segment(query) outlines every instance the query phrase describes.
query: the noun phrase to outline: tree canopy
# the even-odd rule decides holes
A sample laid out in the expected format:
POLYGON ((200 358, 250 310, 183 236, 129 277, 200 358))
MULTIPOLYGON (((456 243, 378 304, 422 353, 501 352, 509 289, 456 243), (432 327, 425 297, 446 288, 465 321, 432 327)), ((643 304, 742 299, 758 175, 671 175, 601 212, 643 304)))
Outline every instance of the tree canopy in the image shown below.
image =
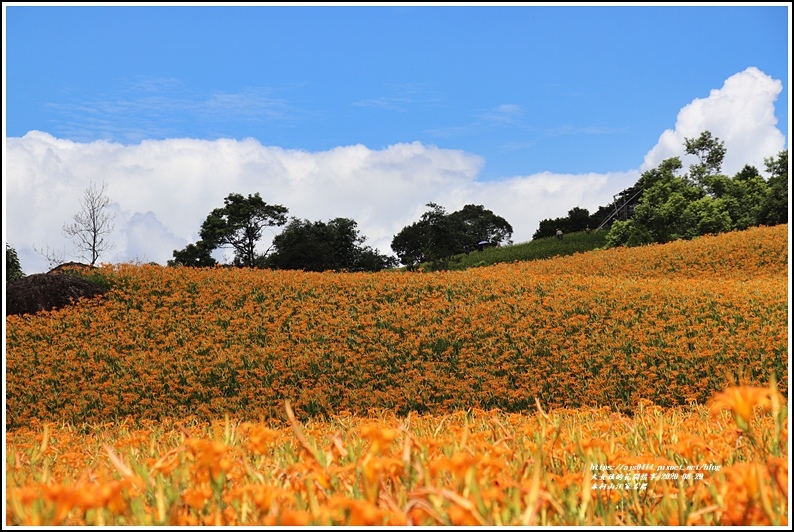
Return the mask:
POLYGON ((200 230, 201 240, 195 244, 190 244, 183 250, 173 251, 174 260, 168 264, 195 266, 209 266, 215 263, 210 253, 219 248, 230 247, 234 249, 234 266, 255 267, 259 259, 256 252, 256 246, 261 238, 264 227, 285 225, 288 208, 280 205, 268 205, 258 193, 246 197, 237 193, 230 193, 224 200, 224 206, 212 210, 203 223, 200 230))
POLYGON ((656 168, 644 172, 637 183, 643 192, 630 219, 614 221, 607 236, 607 245, 639 245, 653 242, 662 243, 680 239, 688 239, 707 234, 716 234, 733 230, 743 230, 755 225, 786 223, 788 215, 788 192, 787 151, 780 152, 777 158, 765 159, 767 170, 772 174, 768 181, 763 178, 755 167, 747 165, 732 178, 720 173, 721 166, 726 152, 723 143, 706 131, 695 139, 685 139, 686 154, 696 155, 700 162, 691 165, 687 173, 679 174, 683 167, 680 158, 674 157, 665 160, 656 168))
POLYGON ((211 253, 220 247, 232 247, 235 251, 233 266, 284 269, 300 269, 308 271, 375 271, 396 266, 396 259, 381 254, 364 244, 366 238, 359 234, 356 221, 346 218, 336 218, 326 222, 313 222, 293 218, 287 223, 288 208, 280 205, 267 205, 257 193, 246 198, 233 192, 226 197, 224 207, 215 209, 208 215, 201 227, 199 241, 181 250, 173 250, 173 260, 168 261, 169 266, 209 267, 217 264, 211 253), (256 248, 262 236, 263 228, 269 226, 285 226, 281 233, 275 236, 269 250, 258 255, 256 248))
POLYGON ((765 159, 766 170, 771 174, 767 182, 769 189, 769 193, 761 207, 759 213, 759 224, 772 225, 787 223, 788 219, 789 198, 788 183, 788 153, 786 149, 778 153, 776 157, 770 157, 765 159))
POLYGON ((558 228, 565 233, 582 231, 588 228, 594 229, 603 218, 607 216, 611 208, 602 208, 596 214, 591 215, 587 209, 576 207, 568 211, 568 216, 558 218, 541 220, 539 227, 533 235, 533 239, 545 238, 554 236, 558 228))
POLYGON ((445 260, 454 255, 471 251, 482 241, 487 245, 497 245, 508 242, 513 232, 513 228, 506 220, 480 205, 468 204, 458 211, 448 214, 443 207, 432 202, 425 205, 429 208, 418 221, 404 228, 393 238, 391 246, 401 263, 410 267, 422 262, 430 261, 442 265, 445 260))
POLYGON ((216 265, 217 261, 211 256, 212 249, 208 248, 206 243, 201 240, 194 244, 189 244, 184 250, 174 250, 173 255, 174 259, 168 261, 168 266, 174 266, 179 265, 195 267, 210 267, 216 265))
POLYGON ((363 245, 366 238, 360 235, 355 220, 339 217, 326 222, 303 220, 293 218, 273 240, 272 251, 264 261, 264 266, 279 269, 299 269, 309 271, 376 271, 396 265, 394 259, 379 253, 368 246, 363 245))
POLYGON ((673 157, 666 159, 656 167, 643 173, 636 184, 614 196, 615 201, 590 216, 587 210, 576 207, 570 210, 567 217, 542 220, 532 239, 552 237, 556 228, 569 232, 606 227, 609 232, 606 240, 608 246, 659 243, 734 230, 742 230, 754 226, 788 223, 788 151, 784 150, 765 160, 766 171, 771 175, 766 180, 755 167, 746 164, 735 176, 730 177, 722 173, 722 166, 726 153, 724 143, 707 130, 695 138, 684 138, 684 153, 698 158, 684 173, 681 157, 673 157))
POLYGON ((6 284, 11 283, 25 276, 20 263, 16 250, 7 243, 6 244, 6 284))
POLYGON ((286 222, 287 207, 279 205, 268 205, 257 192, 245 198, 241 194, 231 193, 224 199, 224 207, 213 209, 201 226, 200 235, 202 240, 208 249, 216 249, 220 247, 232 247, 235 251, 234 264, 239 266, 254 267, 257 261, 256 246, 262 235, 263 228, 269 226, 283 226, 286 222))

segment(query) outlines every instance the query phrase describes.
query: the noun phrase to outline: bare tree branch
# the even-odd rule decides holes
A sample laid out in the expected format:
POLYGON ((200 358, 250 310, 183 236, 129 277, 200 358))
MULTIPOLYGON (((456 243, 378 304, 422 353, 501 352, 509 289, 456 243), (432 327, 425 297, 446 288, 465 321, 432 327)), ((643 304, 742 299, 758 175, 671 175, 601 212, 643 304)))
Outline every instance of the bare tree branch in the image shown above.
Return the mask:
POLYGON ((73 216, 74 223, 63 225, 63 234, 72 239, 78 251, 82 253, 81 257, 87 260, 90 258, 90 265, 95 265, 101 254, 112 249, 113 245, 107 240, 115 228, 114 216, 105 211, 110 204, 110 200, 105 194, 108 185, 104 184, 98 190, 92 181, 86 190, 80 203, 82 210, 73 216))
POLYGON ((37 249, 34 244, 33 248, 36 253, 46 259, 48 263, 48 268, 51 269, 55 268, 57 266, 66 262, 65 258, 66 254, 65 250, 60 251, 52 249, 52 250, 47 246, 43 249, 37 249))

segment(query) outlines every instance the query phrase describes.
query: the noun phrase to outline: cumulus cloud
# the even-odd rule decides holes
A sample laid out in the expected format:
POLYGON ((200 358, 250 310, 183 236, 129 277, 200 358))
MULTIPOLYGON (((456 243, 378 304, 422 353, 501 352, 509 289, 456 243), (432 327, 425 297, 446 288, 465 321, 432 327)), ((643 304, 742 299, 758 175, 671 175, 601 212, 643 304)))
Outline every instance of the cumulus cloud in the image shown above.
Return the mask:
POLYGON ((774 103, 782 90, 782 82, 770 77, 755 67, 750 67, 728 78, 721 89, 712 90, 708 97, 695 99, 678 113, 674 129, 668 129, 662 133, 656 146, 648 152, 640 169, 644 171, 656 167, 665 159, 678 156, 686 168, 699 161, 693 156, 684 156, 683 149, 685 138, 698 138, 706 129, 725 144, 726 154, 722 170, 728 176, 736 175, 747 163, 764 173, 764 158, 776 156, 785 146, 785 138, 776 126, 777 120, 774 114, 774 103))
MULTIPOLYGON (((6 241, 17 250, 24 271, 29 274, 48 270, 48 263, 36 249, 74 250, 60 229, 80 208, 79 202, 90 183, 105 183, 116 219, 113 250, 99 260, 110 262, 138 261, 165 264, 174 251, 198 240, 200 225, 212 209, 223 206, 223 199, 231 192, 247 195, 258 192, 267 203, 287 206, 289 216, 321 222, 337 217, 353 218, 368 245, 390 255, 393 235, 419 218, 431 201, 452 212, 470 203, 482 205, 508 220, 514 228, 513 242, 529 241, 543 219, 562 217, 575 206, 592 211, 611 202, 614 195, 635 183, 641 172, 672 156, 683 155, 683 137, 695 137, 706 128, 726 143, 727 155, 723 170, 731 176, 747 162, 763 171, 763 159, 784 149, 784 137, 776 127, 773 106, 782 84, 752 68, 729 78, 723 87, 703 99, 695 100, 680 112, 674 129, 663 133, 638 170, 601 174, 556 174, 548 172, 484 181, 477 180, 485 162, 481 157, 460 150, 442 149, 417 142, 398 144, 375 150, 362 145, 342 146, 318 153, 264 146, 255 139, 198 140, 194 139, 147 140, 133 146, 100 141, 82 143, 57 138, 45 132, 32 131, 20 138, 8 138, 6 143, 5 218, 6 241)), ((281 228, 268 228, 264 233, 260 251, 264 251, 281 228)), ((509 107, 500 110, 508 115, 521 110, 509 107)))
POLYGON ((156 262, 163 264, 172 257, 168 250, 180 249, 185 247, 184 239, 177 238, 169 228, 162 223, 152 211, 143 214, 139 212, 122 217, 125 221, 120 234, 122 246, 127 257, 133 257, 135 262, 156 262), (157 254, 150 258, 151 253, 157 254))

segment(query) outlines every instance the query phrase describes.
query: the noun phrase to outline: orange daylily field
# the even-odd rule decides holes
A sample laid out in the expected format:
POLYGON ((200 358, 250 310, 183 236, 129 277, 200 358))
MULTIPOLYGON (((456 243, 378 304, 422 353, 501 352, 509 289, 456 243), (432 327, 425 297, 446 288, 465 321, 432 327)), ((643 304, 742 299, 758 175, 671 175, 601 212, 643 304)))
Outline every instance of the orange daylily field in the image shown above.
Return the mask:
POLYGON ((6 318, 6 525, 650 525, 788 525, 788 225, 782 225, 645 247, 602 250, 551 259, 447 272, 320 273, 221 268, 197 269, 128 264, 103 266, 99 273, 113 285, 105 296, 56 311, 6 318))

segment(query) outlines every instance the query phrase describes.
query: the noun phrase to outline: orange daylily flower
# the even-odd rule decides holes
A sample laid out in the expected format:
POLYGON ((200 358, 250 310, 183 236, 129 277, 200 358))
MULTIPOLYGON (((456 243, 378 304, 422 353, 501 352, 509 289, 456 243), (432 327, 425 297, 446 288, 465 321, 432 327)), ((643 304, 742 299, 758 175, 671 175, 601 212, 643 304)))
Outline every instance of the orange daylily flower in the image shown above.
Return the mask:
POLYGON ((710 403, 710 410, 713 417, 720 411, 724 409, 730 409, 740 429, 749 430, 749 424, 753 418, 755 409, 769 410, 771 406, 772 391, 767 387, 760 387, 743 386, 739 387, 730 387, 714 395, 710 403))

